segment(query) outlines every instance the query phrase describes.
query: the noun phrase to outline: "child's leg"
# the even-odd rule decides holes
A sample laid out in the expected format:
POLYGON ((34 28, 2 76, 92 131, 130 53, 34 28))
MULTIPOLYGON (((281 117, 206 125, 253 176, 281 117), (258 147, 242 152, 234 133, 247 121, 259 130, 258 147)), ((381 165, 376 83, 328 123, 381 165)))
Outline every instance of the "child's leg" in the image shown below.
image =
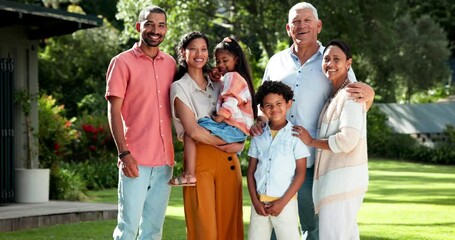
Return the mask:
POLYGON ((297 199, 291 199, 279 215, 275 217, 271 217, 273 227, 275 231, 276 237, 278 239, 300 240, 300 236, 298 224, 298 206, 297 199))
POLYGON ((195 171, 196 163, 196 142, 189 136, 185 134, 184 137, 184 150, 183 171, 182 175, 174 177, 170 180, 168 184, 172 186, 195 186, 196 182, 195 171))
POLYGON ((189 136, 186 133, 184 136, 184 157, 183 155, 184 161, 184 175, 191 174, 189 175, 195 176, 196 154, 196 144, 194 140, 189 136))
POLYGON ((248 234, 248 240, 255 240, 270 239, 273 227, 271 222, 270 220, 271 216, 264 216, 257 214, 255 209, 253 205, 251 207, 250 222, 248 234))

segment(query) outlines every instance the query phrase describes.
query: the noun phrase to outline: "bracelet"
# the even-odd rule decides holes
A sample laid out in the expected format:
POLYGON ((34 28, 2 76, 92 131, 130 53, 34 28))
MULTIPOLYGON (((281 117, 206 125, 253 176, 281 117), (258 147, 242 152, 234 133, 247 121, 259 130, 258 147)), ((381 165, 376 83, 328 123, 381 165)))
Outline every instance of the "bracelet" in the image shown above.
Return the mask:
POLYGON ((126 156, 130 154, 131 154, 129 150, 125 150, 127 151, 123 151, 119 153, 118 158, 121 159, 126 156))

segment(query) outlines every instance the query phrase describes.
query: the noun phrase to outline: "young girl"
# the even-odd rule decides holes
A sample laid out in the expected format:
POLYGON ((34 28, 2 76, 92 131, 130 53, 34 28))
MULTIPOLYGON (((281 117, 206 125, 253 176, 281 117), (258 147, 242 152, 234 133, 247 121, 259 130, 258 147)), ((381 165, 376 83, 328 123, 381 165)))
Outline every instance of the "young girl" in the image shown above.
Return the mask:
MULTIPOLYGON (((254 89, 252 81, 251 72, 242 49, 238 42, 232 38, 227 37, 215 47, 214 52, 216 60, 216 66, 211 72, 210 76, 213 81, 222 81, 222 86, 221 91, 219 96, 215 113, 211 116, 198 119, 198 124, 207 129, 214 135, 220 138, 226 143, 243 142, 249 135, 249 131, 257 115, 257 110, 254 98, 254 89)), ((172 178, 168 183, 172 186, 195 186, 196 182, 195 172, 196 144, 194 140, 189 136, 185 134, 184 141, 184 173, 180 176, 172 178)))

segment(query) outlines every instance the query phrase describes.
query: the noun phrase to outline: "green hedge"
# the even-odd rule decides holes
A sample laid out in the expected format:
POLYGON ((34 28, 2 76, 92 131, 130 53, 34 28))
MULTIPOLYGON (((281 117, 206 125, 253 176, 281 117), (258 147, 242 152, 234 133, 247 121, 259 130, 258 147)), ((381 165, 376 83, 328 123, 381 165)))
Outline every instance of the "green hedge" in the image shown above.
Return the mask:
POLYGON ((438 164, 455 164, 455 127, 448 125, 443 135, 447 137, 446 141, 437 144, 432 148, 420 144, 409 135, 394 133, 387 124, 387 116, 376 107, 373 106, 368 113, 368 125, 367 130, 368 151, 370 155, 374 156, 390 158, 395 158, 409 161, 418 162, 438 164))

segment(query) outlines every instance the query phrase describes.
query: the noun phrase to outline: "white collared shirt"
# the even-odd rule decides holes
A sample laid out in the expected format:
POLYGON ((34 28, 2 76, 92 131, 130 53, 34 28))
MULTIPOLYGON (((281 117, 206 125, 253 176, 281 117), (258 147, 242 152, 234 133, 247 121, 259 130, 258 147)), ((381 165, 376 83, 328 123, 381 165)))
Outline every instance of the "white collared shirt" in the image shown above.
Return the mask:
POLYGON ((177 81, 172 83, 170 92, 171 110, 172 116, 178 139, 183 140, 184 130, 180 119, 176 117, 175 111, 175 107, 174 102, 177 97, 194 113, 196 121, 201 118, 206 117, 210 117, 215 111, 218 98, 220 91, 221 86, 219 82, 212 82, 208 76, 207 79, 208 83, 205 90, 200 89, 194 80, 186 73, 182 78, 177 81))
POLYGON ((252 138, 248 154, 250 157, 258 159, 256 170, 254 174, 257 189, 256 189, 259 194, 264 194, 271 197, 282 197, 292 182, 295 174, 296 164, 296 160, 308 157, 310 155, 307 146, 299 139, 293 136, 292 135, 292 125, 289 121, 286 126, 279 131, 273 139, 268 124, 264 129, 263 134, 252 138))
MULTIPOLYGON (((319 41, 319 50, 302 65, 299 60, 292 50, 293 46, 278 53, 271 57, 268 63, 263 77, 263 81, 281 81, 291 87, 294 92, 293 104, 287 114, 287 118, 293 125, 297 125, 305 127, 313 138, 317 137, 317 129, 320 113, 324 105, 332 91, 331 81, 327 79, 322 70, 322 64, 324 47, 319 41)), ((309 147, 311 155, 307 160, 307 168, 314 166, 314 148, 309 147)), ((355 77, 354 73, 351 69, 347 76, 353 81, 357 81, 355 77)))

